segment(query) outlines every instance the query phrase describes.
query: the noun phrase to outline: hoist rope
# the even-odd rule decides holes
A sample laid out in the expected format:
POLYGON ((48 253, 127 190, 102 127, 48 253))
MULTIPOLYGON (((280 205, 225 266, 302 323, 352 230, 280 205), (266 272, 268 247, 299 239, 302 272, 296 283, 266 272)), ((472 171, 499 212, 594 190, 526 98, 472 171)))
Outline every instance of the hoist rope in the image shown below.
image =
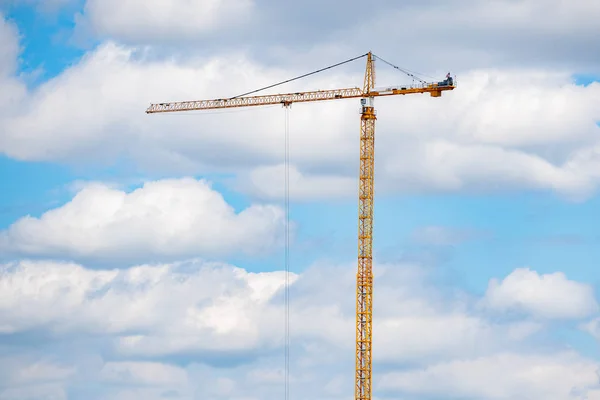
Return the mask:
POLYGON ((308 73, 277 83, 258 89, 248 92, 229 98, 229 100, 255 93, 264 90, 287 83, 309 76, 315 74, 319 73, 324 71, 356 60, 365 57, 369 53, 365 53, 365 54, 352 58, 342 62, 337 63, 333 65, 308 73))
POLYGON ((284 166, 285 182, 284 186, 285 220, 285 304, 285 365, 284 370, 285 392, 284 400, 289 400, 289 380, 290 358, 290 292, 289 288, 290 282, 289 252, 290 244, 290 222, 289 175, 290 164, 289 125, 289 107, 285 107, 285 157, 284 166))

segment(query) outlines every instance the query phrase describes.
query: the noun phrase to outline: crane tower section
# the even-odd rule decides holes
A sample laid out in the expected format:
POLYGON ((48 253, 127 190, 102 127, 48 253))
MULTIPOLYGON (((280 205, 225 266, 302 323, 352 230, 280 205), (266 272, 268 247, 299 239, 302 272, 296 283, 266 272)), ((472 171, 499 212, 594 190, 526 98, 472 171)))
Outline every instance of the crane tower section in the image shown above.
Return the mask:
POLYGON ((358 256, 356 306, 356 357, 355 380, 355 400, 371 400, 372 390, 372 317, 373 276, 372 265, 374 175, 374 141, 376 116, 374 106, 374 97, 368 95, 375 86, 374 63, 370 52, 367 59, 363 92, 365 97, 361 98, 360 162, 359 176, 358 256))

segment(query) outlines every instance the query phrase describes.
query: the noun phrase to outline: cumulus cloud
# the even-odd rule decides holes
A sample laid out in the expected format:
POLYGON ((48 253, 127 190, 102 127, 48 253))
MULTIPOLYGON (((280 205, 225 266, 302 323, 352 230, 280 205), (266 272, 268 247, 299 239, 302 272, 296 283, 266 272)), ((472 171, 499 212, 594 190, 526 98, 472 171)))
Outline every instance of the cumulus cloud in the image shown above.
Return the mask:
POLYGON ((3 398, 13 400, 67 400, 68 398, 67 392, 61 383, 51 383, 49 384, 18 386, 12 387, 5 389, 0 392, 3 398))
MULTIPOLYGON (((197 262, 135 267, 125 270, 89 270, 75 264, 23 261, 2 266, 2 333, 15 333, 43 327, 56 333, 81 332, 118 335, 117 348, 125 354, 162 356, 168 354, 181 354, 185 351, 246 351, 260 347, 277 345, 282 326, 278 326, 282 313, 280 293, 284 280, 283 272, 251 273, 227 265, 197 262)), ((411 267, 379 266, 378 280, 376 353, 378 361, 387 362, 405 360, 416 361, 424 357, 447 357, 457 352, 465 354, 491 349, 519 341, 534 333, 539 327, 526 325, 522 323, 499 325, 479 316, 469 314, 468 305, 460 297, 455 299, 429 294, 436 289, 423 281, 424 277, 411 272, 411 267), (403 282, 399 288, 395 282, 403 282)), ((293 317, 293 336, 328 343, 344 351, 349 351, 353 348, 354 303, 353 292, 355 273, 352 267, 315 267, 298 276, 292 273, 293 317), (334 287, 329 284, 334 279, 337 283, 334 287)))
POLYGON ((18 385, 25 385, 33 383, 47 383, 60 382, 73 376, 77 372, 72 366, 62 365, 58 364, 46 359, 37 359, 34 357, 23 355, 14 355, 0 358, 0 365, 9 368, 4 368, 1 380, 3 386, 18 385))
POLYGON ((113 347, 126 354, 138 354, 154 357, 171 354, 194 354, 207 357, 216 352, 245 354, 279 345, 283 326, 278 323, 282 314, 269 312, 268 302, 284 282, 282 272, 250 273, 227 265, 195 262, 157 266, 140 266, 125 270, 92 271, 75 264, 23 261, 2 266, 0 284, 2 288, 0 308, 3 315, 0 333, 9 334, 42 329, 59 336, 72 334, 97 335, 114 335, 113 347))
MULTIPOLYGON (((76 366, 54 361, 48 355, 34 356, 21 348, 17 351, 4 352, 0 359, 0 367, 2 371, 0 378, 0 398, 7 399, 67 399, 64 383, 75 377, 78 372, 76 366)), ((0 344, 5 342, 0 334, 0 344)))
MULTIPOLYGON (((357 183, 356 178, 336 175, 318 174, 303 174, 296 167, 292 165, 289 172, 289 198, 295 201, 322 199, 335 199, 344 198, 357 193, 357 183)), ((283 189, 285 185, 285 164, 263 167, 258 167, 246 173, 241 173, 233 183, 237 189, 254 197, 266 199, 282 199, 285 195, 283 189)))
MULTIPOLYGON (((51 362, 43 358, 29 360, 30 366, 6 384, 30 378, 32 387, 43 382, 60 385, 54 390, 66 390, 72 381, 103 383, 103 395, 112 398, 127 398, 143 394, 152 398, 167 391, 184 399, 208 389, 201 382, 220 382, 210 386, 212 396, 234 398, 242 393, 254 396, 276 393, 281 389, 283 357, 279 352, 283 343, 283 272, 251 273, 230 265, 195 260, 173 264, 136 266, 126 270, 91 270, 75 264, 23 261, 2 265, 0 275, 0 295, 1 338, 26 332, 47 332, 52 334, 52 349, 61 348, 61 340, 79 344, 81 351, 97 355, 98 361, 82 361, 77 357, 51 362)), ((498 322, 474 311, 475 300, 463 294, 439 291, 425 271, 416 266, 377 264, 376 279, 374 357, 379 376, 376 390, 383 394, 388 391, 434 395, 429 382, 442 376, 443 393, 492 399, 514 397, 515 389, 534 394, 553 390, 560 395, 570 387, 591 388, 596 364, 579 356, 566 354, 552 355, 535 345, 535 335, 543 326, 532 321, 498 322), (482 383, 496 375, 502 377, 497 386, 488 387, 482 383), (478 371, 480 379, 473 381, 470 371, 478 371), (399 368, 399 375, 384 375, 399 368), (561 383, 557 383, 556 374, 563 374, 561 383), (528 372, 541 369, 535 376, 528 372)), ((337 399, 351 392, 354 342, 354 288, 355 272, 353 264, 333 266, 320 264, 291 277, 291 325, 293 364, 292 383, 299 398, 330 396, 337 399)))
MULTIPOLYGON (((474 0, 459 0, 450 6, 440 1, 413 3, 403 8, 389 9, 374 27, 373 34, 392 44, 410 37, 417 37, 418 46, 409 46, 403 54, 406 58, 435 65, 442 64, 478 67, 493 65, 536 65, 574 67, 597 70, 598 55, 585 54, 584 48, 588 46, 597 47, 592 38, 598 34, 598 26, 592 21, 600 15, 600 8, 595 4, 582 0, 567 2, 560 0, 496 0, 488 2, 481 2, 474 0), (385 29, 400 18, 406 20, 408 24, 401 24, 395 29, 385 29), (433 49, 437 50, 437 55, 429 54, 433 49), (434 26, 427 26, 432 21, 434 26)), ((368 37, 356 39, 361 43, 367 43, 368 37)), ((359 34, 367 29, 366 25, 359 34)))
POLYGON ((584 331, 588 333, 598 340, 600 341, 600 318, 595 318, 590 321, 584 323, 580 325, 580 328, 584 331))
MULTIPOLYGON (((121 155, 128 155, 145 171, 178 173, 232 172, 240 175, 246 188, 265 197, 279 197, 277 176, 284 154, 283 110, 271 108, 243 109, 223 112, 162 115, 147 115, 143 112, 150 102, 223 97, 289 77, 296 72, 257 64, 240 55, 204 59, 159 61, 146 58, 143 52, 108 42, 86 56, 81 62, 23 97, 17 96, 0 120, 0 149, 12 157, 28 160, 59 160, 72 163, 110 162, 121 155)), ((591 106, 600 100, 600 83, 577 87, 568 74, 531 70, 484 70, 467 72, 461 79, 459 88, 437 100, 422 95, 378 100, 377 155, 377 191, 466 191, 526 189, 553 191, 579 200, 593 194, 599 183, 598 108, 591 106)), ((349 189, 358 169, 358 113, 354 101, 296 105, 291 113, 291 159, 300 189, 291 188, 300 196, 352 193, 349 189)), ((284 91, 351 86, 361 81, 361 73, 342 73, 328 78, 319 78, 284 91)))
POLYGON ((421 370, 391 373, 384 375, 379 383, 379 389, 409 395, 427 396, 434 399, 446 398, 450 392, 455 398, 478 398, 494 400, 511 399, 533 400, 542 398, 554 400, 581 399, 590 391, 598 388, 597 363, 572 352, 555 354, 551 356, 528 355, 504 352, 491 356, 465 360, 455 360, 429 366, 421 370))
POLYGON ((584 318, 598 311, 598 305, 591 285, 570 280, 561 272, 541 275, 527 268, 521 268, 514 271, 501 281, 493 278, 490 282, 483 302, 492 309, 500 311, 517 311, 529 313, 537 317, 546 318, 584 318))
POLYGON ((100 373, 100 378, 104 383, 155 386, 176 386, 186 385, 188 378, 187 373, 183 368, 159 363, 145 362, 107 362, 103 367, 100 373))
POLYGON ((18 31, 14 25, 5 20, 4 16, 0 11, 0 83, 5 78, 15 71, 17 56, 19 52, 18 37, 18 31))
POLYGON ((276 206, 266 205, 253 205, 237 213, 207 181, 185 178, 147 182, 141 188, 128 192, 109 187, 104 184, 91 184, 86 186, 68 203, 58 208, 47 211, 38 218, 29 216, 21 218, 0 234, 0 248, 7 254, 20 254, 65 257, 126 260, 182 258, 196 256, 210 257, 232 254, 261 255, 282 244, 282 236, 285 223, 283 210, 276 206))
POLYGON ((78 24, 91 28, 95 34, 101 37, 113 37, 129 42, 137 43, 144 42, 172 42, 178 40, 186 40, 219 30, 231 29, 252 19, 255 4, 253 0, 204 0, 191 2, 183 0, 165 2, 158 0, 145 1, 133 0, 118 1, 114 0, 87 0, 84 7, 83 14, 78 17, 78 24))
POLYGON ((598 34, 597 20, 600 10, 594 2, 575 0, 568 3, 561 0, 497 0, 486 2, 470 0, 455 0, 451 7, 439 0, 426 2, 382 0, 371 6, 368 14, 357 12, 363 4, 358 0, 347 0, 347 7, 311 0, 296 4, 270 0, 258 2, 242 1, 220 1, 188 3, 176 0, 170 6, 138 0, 123 2, 88 0, 82 16, 78 22, 79 27, 90 25, 96 37, 108 37, 126 43, 171 44, 171 52, 194 44, 195 51, 217 52, 242 45, 261 58, 273 58, 280 61, 305 63, 311 51, 318 49, 319 56, 331 60, 334 55, 360 53, 376 45, 379 53, 398 55, 398 43, 402 43, 403 65, 423 72, 447 68, 458 69, 487 67, 491 65, 546 65, 597 70, 599 50, 595 38, 598 34), (110 14, 115 10, 135 9, 135 12, 120 12, 117 18, 110 14), (206 23, 207 16, 212 16, 214 23, 206 23), (306 29, 306 21, 310 21, 310 29, 306 29))

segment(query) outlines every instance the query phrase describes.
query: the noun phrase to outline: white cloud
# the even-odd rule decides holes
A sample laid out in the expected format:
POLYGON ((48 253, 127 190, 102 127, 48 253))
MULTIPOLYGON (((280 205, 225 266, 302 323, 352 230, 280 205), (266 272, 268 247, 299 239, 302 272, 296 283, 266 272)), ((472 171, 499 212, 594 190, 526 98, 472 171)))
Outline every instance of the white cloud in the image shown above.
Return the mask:
POLYGON ((425 364, 433 359, 457 357, 470 357, 497 351, 508 346, 513 346, 540 330, 540 326, 529 324, 496 324, 479 317, 471 316, 466 312, 439 310, 429 315, 413 315, 388 319, 375 324, 374 328, 378 333, 377 347, 374 351, 380 361, 391 363, 397 363, 408 362, 425 364))
MULTIPOLYGON (((475 31, 484 32, 482 31, 495 32, 501 29, 508 29, 521 31, 527 28, 533 31, 532 36, 537 33, 549 35, 558 34, 591 33, 598 29, 594 22, 594 17, 600 13, 600 7, 596 4, 581 0, 569 2, 562 0, 524 0, 515 2, 510 0, 495 0, 484 3, 471 0, 457 2, 455 7, 441 7, 437 4, 429 7, 432 11, 431 15, 424 14, 414 23, 423 22, 428 16, 437 23, 444 23, 444 17, 449 18, 454 22, 475 31)), ((414 14, 418 11, 418 8, 411 8, 414 14)))
POLYGON ((596 318, 585 323, 581 324, 580 328, 584 331, 589 333, 590 334, 595 338, 600 341, 600 318, 596 318))
POLYGON ((74 376, 77 369, 71 366, 57 364, 47 359, 36 359, 30 356, 22 355, 13 353, 11 356, 0 358, 0 363, 3 367, 3 373, 0 379, 3 386, 20 385, 59 382, 74 376))
MULTIPOLYGON (((234 181, 251 193, 272 197, 279 197, 280 171, 284 152, 283 111, 272 108, 240 109, 226 112, 159 115, 147 115, 143 112, 150 102, 219 97, 232 95, 288 77, 297 73, 253 63, 238 55, 221 56, 206 60, 151 60, 140 51, 109 43, 101 46, 72 68, 23 97, 17 96, 0 118, 0 149, 12 157, 29 160, 60 160, 72 163, 109 163, 124 153, 149 173, 179 173, 234 172, 245 182, 234 181)), ((467 72, 460 79, 460 87, 437 100, 422 95, 378 100, 376 187, 378 191, 479 191, 523 188, 555 191, 576 199, 586 198, 597 189, 600 177, 597 172, 599 108, 591 106, 600 102, 600 83, 583 87, 574 85, 568 74, 528 70, 483 70, 467 72)), ((296 105, 291 113, 291 157, 296 186, 290 189, 299 197, 351 194, 358 168, 358 115, 355 101, 296 105)), ((317 79, 282 91, 351 86, 360 82, 361 73, 317 79)))
POLYGON ((107 383, 120 384, 156 386, 182 386, 188 383, 188 376, 185 369, 165 364, 149 362, 107 362, 103 367, 100 373, 100 379, 107 383))
POLYGON ((0 82, 2 82, 7 76, 15 71, 17 58, 19 51, 18 36, 18 32, 15 25, 5 20, 4 16, 0 11, 0 82))
MULTIPOLYGON (((377 49, 386 49, 385 54, 398 54, 397 43, 402 43, 401 59, 410 60, 411 66, 405 60, 402 65, 415 71, 427 71, 449 68, 453 70, 498 66, 536 66, 566 68, 586 71, 598 71, 598 45, 594 40, 600 30, 594 20, 600 16, 600 9, 596 3, 583 0, 569 2, 562 0, 496 0, 483 2, 474 0, 456 0, 451 5, 438 1, 382 4, 373 14, 372 19, 353 23, 346 23, 333 37, 347 39, 346 48, 371 48, 373 36, 378 38, 377 49), (594 48, 594 54, 586 54, 585 48, 594 48), (397 24, 397 20, 403 20, 403 24, 397 24)), ((377 50, 384 56, 383 50, 377 50)))
MULTIPOLYGON (((0 11, 0 86, 2 89, 0 92, 0 126, 2 127, 4 118, 8 116, 14 102, 26 96, 26 90, 23 84, 13 77, 16 71, 18 65, 17 60, 20 50, 19 44, 18 31, 15 25, 5 19, 4 15, 0 11)), ((4 132, 0 127, 0 154, 5 149, 2 147, 4 132)))
MULTIPOLYGON (((283 357, 280 353, 283 337, 282 272, 252 273, 227 265, 195 261, 108 271, 89 270, 74 264, 23 261, 3 266, 0 275, 0 317, 3 333, 52 332, 53 340, 93 340, 94 345, 80 344, 87 352, 108 351, 110 358, 92 367, 75 359, 55 372, 48 369, 30 367, 29 371, 48 371, 41 375, 63 382, 63 390, 73 381, 82 380, 103 383, 106 398, 131 398, 137 394, 159 399, 159 393, 170 391, 184 399, 200 392, 214 397, 271 396, 281 390, 283 357), (217 369, 196 363, 210 363, 217 359, 238 365, 234 367, 217 369), (204 387, 208 380, 221 383, 204 387), (169 364, 183 358, 182 365, 169 364), (98 347, 99 337, 106 342, 98 347)), ((377 368, 376 382, 383 380, 376 390, 394 389, 384 373, 399 364, 404 371, 396 381, 395 390, 427 394, 432 390, 429 381, 441 376, 447 378, 440 383, 450 394, 479 396, 485 399, 501 399, 522 388, 526 393, 564 392, 569 387, 590 385, 595 363, 572 355, 552 355, 547 348, 537 348, 533 335, 544 326, 531 321, 497 322, 472 312, 476 300, 459 293, 444 292, 430 282, 427 274, 416 266, 376 265, 376 277, 374 358, 377 368), (496 375, 501 377, 497 386, 487 387, 482 381, 496 375), (475 383, 468 373, 477 370, 480 376, 475 383), (564 374, 562 383, 557 382, 556 374, 564 374)), ((301 398, 330 396, 337 399, 351 392, 354 339, 354 264, 335 266, 317 265, 297 276, 292 274, 291 302, 292 376, 293 391, 301 398)))
POLYGON ((459 107, 463 107, 467 101, 472 107, 470 113, 463 113, 459 126, 459 137, 466 142, 478 142, 486 144, 494 144, 525 149, 550 143, 567 145, 579 142, 588 143, 592 142, 597 131, 594 119, 600 119, 600 115, 592 104, 582 103, 580 108, 573 108, 571 103, 586 98, 593 101, 599 98, 599 91, 589 91, 586 87, 573 85, 570 77, 564 73, 540 72, 533 74, 523 74, 522 71, 490 69, 472 74, 464 84, 472 87, 478 91, 469 90, 471 96, 462 96, 458 99, 459 107), (493 94, 493 99, 484 94, 493 94))
POLYGON ((24 262, 2 266, 0 309, 3 315, 1 333, 13 333, 43 327, 57 333, 81 332, 124 335, 120 345, 125 350, 135 350, 160 336, 166 338, 159 347, 147 350, 146 354, 166 354, 184 349, 223 350, 243 350, 267 345, 279 331, 270 326, 271 315, 263 313, 267 302, 283 284, 282 272, 253 274, 221 264, 173 264, 155 267, 141 266, 126 270, 91 271, 74 264, 24 262), (150 332, 152 336, 148 338, 130 334, 150 332))
POLYGON ((238 213, 207 182, 188 178, 175 180, 164 180, 145 183, 142 187, 129 193, 100 184, 91 184, 85 187, 68 203, 58 208, 48 211, 38 218, 28 216, 21 218, 0 234, 0 248, 9 253, 63 257, 67 254, 77 258, 119 259, 130 260, 157 258, 161 259, 200 256, 216 256, 232 253, 256 255, 266 253, 282 243, 283 228, 285 224, 283 211, 279 207, 266 205, 253 205, 238 213))
POLYGON ((8 400, 66 400, 69 398, 66 391, 61 383, 52 383, 48 384, 20 386, 11 387, 0 391, 0 398, 8 400))
POLYGON ((493 65, 541 65, 580 66, 597 70, 598 46, 594 39, 598 34, 597 20, 600 10, 594 2, 579 0, 568 2, 561 0, 499 0, 484 2, 469 0, 454 0, 451 7, 441 2, 401 2, 382 0, 371 6, 368 15, 355 12, 363 4, 358 0, 347 0, 347 7, 339 7, 336 3, 311 0, 296 4, 273 1, 252 2, 213 0, 207 10, 206 1, 191 3, 178 0, 165 5, 156 1, 129 0, 124 2, 88 0, 84 14, 77 25, 91 27, 96 35, 130 43, 170 44, 176 50, 192 48, 196 51, 219 52, 225 48, 240 47, 250 49, 260 58, 274 57, 294 64, 302 54, 302 64, 314 56, 307 52, 319 47, 323 58, 331 59, 332 53, 326 50, 338 47, 333 53, 357 54, 373 47, 373 38, 377 38, 376 47, 382 56, 398 54, 397 43, 403 43, 401 57, 413 65, 403 65, 419 71, 429 71, 447 66, 453 69, 478 68, 493 65), (308 20, 312 29, 305 29, 308 20), (209 16, 214 23, 206 22, 209 16), (118 16, 111 15, 117 10, 118 16))
POLYGON ((587 392, 587 400, 600 400, 600 389, 595 389, 597 390, 591 390, 587 392))
POLYGON ((254 5, 254 0, 204 0, 194 1, 178 0, 166 2, 159 0, 87 0, 84 9, 84 14, 78 18, 78 23, 82 25, 89 25, 98 36, 105 37, 116 37, 127 42, 139 42, 152 41, 156 42, 180 40, 201 36, 206 33, 229 29, 240 24, 246 23, 253 17, 254 5))
MULTIPOLYGON (((124 354, 157 356, 194 351, 231 351, 239 352, 278 346, 281 330, 282 304, 272 303, 283 283, 282 272, 253 274, 221 264, 184 263, 152 267, 143 266, 121 271, 90 271, 77 265, 24 261, 17 264, 6 265, 0 283, 3 295, 0 305, 2 316, 2 332, 13 333, 44 326, 56 333, 83 332, 118 335, 117 349, 124 354)), ((403 360, 414 362, 420 359, 446 357, 456 354, 477 354, 523 340, 540 328, 521 323, 498 324, 470 314, 465 300, 435 296, 435 289, 423 281, 424 277, 411 273, 410 267, 378 266, 377 310, 375 352, 377 360, 388 362, 403 360)), ((354 337, 354 297, 347 294, 353 293, 355 271, 349 266, 335 268, 315 267, 299 276, 292 275, 293 287, 292 321, 294 338, 322 341, 348 352, 352 350, 354 337), (335 288, 326 283, 336 281, 335 288)))
MULTIPOLYGON (((305 200, 341 198, 357 193, 357 183, 356 178, 336 175, 306 174, 301 173, 295 166, 290 165, 289 176, 289 196, 292 201, 300 201, 305 200)), ((237 189, 254 197, 266 199, 284 199, 285 175, 285 165, 276 165, 275 166, 259 167, 254 169, 247 173, 242 173, 233 184, 237 189)))
POLYGON ((447 140, 433 140, 413 145, 411 156, 401 159, 389 160, 385 173, 389 176, 388 190, 398 190, 424 192, 438 191, 445 192, 482 192, 522 189, 553 191, 575 200, 588 199, 597 189, 598 181, 596 172, 568 160, 564 165, 555 165, 541 156, 512 149, 505 149, 498 146, 486 145, 457 144, 447 140))
POLYGON ((598 306, 594 294, 593 289, 590 285, 570 280, 561 272, 541 275, 527 268, 521 268, 514 271, 500 282, 496 279, 491 280, 485 295, 484 304, 492 309, 503 311, 523 311, 542 318, 584 318, 598 311, 598 306))
POLYGON ((532 400, 544 398, 550 400, 582 399, 586 392, 598 386, 598 377, 596 372, 600 366, 597 362, 586 359, 575 353, 560 353, 550 356, 517 354, 505 352, 488 357, 469 359, 459 359, 429 366, 421 370, 391 373, 383 376, 377 388, 412 395, 431 396, 435 398, 447 398, 449 393, 458 398, 477 398, 493 400, 510 399, 532 400))

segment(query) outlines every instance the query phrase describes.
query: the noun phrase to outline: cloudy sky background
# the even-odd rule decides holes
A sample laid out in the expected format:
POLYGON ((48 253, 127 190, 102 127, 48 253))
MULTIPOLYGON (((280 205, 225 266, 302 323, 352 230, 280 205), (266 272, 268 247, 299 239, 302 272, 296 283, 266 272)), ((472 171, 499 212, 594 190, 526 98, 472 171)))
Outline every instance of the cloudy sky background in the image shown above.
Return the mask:
MULTIPOLYGON (((458 88, 437 99, 418 95, 377 99, 375 254, 374 392, 376 399, 600 400, 599 212, 600 208, 600 3, 589 0, 462 0, 380 1, 366 8, 365 2, 244 0, 0 0, 0 399, 259 399, 283 397, 283 268, 285 215, 283 210, 284 110, 279 106, 218 112, 145 115, 149 102, 229 97, 372 51, 384 59, 436 82, 449 71, 457 76, 458 88)), ((291 158, 291 399, 351 399, 353 394, 355 278, 359 114, 357 100, 295 105, 290 112, 291 158)), ((360 86, 364 69, 364 59, 276 89, 285 92, 360 86)), ((377 85, 411 84, 411 79, 377 62, 377 85)))

